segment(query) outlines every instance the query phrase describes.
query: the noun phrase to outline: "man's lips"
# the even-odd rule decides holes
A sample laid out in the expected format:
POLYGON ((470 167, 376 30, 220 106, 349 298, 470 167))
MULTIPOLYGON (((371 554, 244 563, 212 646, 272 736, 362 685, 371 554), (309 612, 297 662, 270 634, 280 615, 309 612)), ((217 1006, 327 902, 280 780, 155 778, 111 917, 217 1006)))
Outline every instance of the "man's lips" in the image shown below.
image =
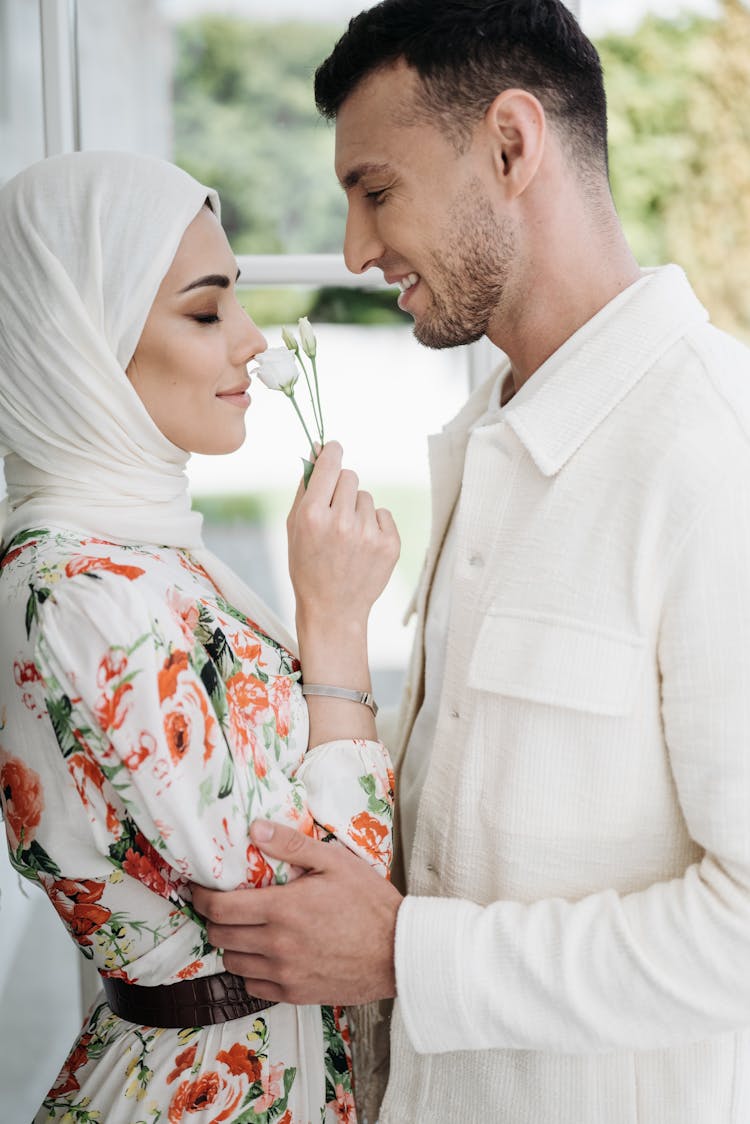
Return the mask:
POLYGON ((419 286, 421 281, 420 275, 415 272, 410 273, 401 277, 398 282, 401 289, 401 293, 397 302, 400 309, 406 310, 414 293, 419 286))
POLYGON ((415 284, 420 279, 420 275, 415 271, 410 271, 406 273, 398 273, 383 270, 384 279, 388 285, 401 287, 402 291, 415 284))

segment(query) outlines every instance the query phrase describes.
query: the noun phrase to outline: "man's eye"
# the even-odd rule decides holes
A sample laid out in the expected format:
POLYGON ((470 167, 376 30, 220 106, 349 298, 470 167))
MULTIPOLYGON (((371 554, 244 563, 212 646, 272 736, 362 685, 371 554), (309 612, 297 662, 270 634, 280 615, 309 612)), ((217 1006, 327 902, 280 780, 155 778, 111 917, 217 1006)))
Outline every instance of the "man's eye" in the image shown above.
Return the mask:
POLYGON ((197 322, 203 324, 212 324, 220 322, 220 318, 217 314, 211 313, 204 314, 195 314, 191 317, 197 322))
POLYGON ((382 189, 371 191, 365 193, 365 198, 372 201, 375 205, 379 205, 383 203, 387 197, 388 189, 382 189))

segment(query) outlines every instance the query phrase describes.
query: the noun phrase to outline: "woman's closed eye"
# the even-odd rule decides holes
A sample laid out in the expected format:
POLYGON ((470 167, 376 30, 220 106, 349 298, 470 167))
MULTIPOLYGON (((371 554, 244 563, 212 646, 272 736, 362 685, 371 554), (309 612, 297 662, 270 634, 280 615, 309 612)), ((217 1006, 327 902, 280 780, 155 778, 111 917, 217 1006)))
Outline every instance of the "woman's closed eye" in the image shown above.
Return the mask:
POLYGON ((203 324, 214 324, 220 322, 221 319, 217 313, 207 313, 195 313, 191 314, 191 318, 197 322, 203 324))

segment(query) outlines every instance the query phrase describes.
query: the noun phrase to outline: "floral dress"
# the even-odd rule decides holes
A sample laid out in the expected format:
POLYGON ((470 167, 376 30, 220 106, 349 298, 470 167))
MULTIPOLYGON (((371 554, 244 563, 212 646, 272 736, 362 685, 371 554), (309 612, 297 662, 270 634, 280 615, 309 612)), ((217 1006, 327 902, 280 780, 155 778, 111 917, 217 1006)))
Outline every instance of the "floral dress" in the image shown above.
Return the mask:
MULTIPOLYGON (((109 544, 55 528, 23 532, 9 545, 0 570, 0 791, 11 860, 17 871, 43 888, 83 955, 104 975, 151 986, 222 972, 222 959, 190 904, 189 881, 220 889, 251 888, 288 880, 286 864, 268 860, 249 842, 248 825, 256 817, 273 818, 322 839, 338 839, 387 877, 391 854, 392 775, 386 750, 379 742, 341 740, 307 750, 308 722, 298 664, 286 650, 223 599, 204 570, 185 551, 109 544)), ((35 1120, 109 1124, 313 1124, 355 1121, 347 1017, 341 1008, 281 1004, 239 1020, 206 1028, 158 1029, 122 1021, 100 996, 88 1014, 77 1042, 35 1120)))

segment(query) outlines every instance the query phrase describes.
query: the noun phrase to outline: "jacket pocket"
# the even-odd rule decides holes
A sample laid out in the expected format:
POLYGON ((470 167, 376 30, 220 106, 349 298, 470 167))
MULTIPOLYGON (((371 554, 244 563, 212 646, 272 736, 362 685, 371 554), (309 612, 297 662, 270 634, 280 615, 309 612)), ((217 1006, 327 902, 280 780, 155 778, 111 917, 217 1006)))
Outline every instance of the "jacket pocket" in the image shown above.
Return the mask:
POLYGON ((531 615, 490 609, 484 619, 471 658, 468 675, 468 687, 547 705, 585 711, 598 715, 621 716, 629 713, 634 705, 646 655, 646 641, 638 635, 619 632, 569 618, 537 614, 531 615))

